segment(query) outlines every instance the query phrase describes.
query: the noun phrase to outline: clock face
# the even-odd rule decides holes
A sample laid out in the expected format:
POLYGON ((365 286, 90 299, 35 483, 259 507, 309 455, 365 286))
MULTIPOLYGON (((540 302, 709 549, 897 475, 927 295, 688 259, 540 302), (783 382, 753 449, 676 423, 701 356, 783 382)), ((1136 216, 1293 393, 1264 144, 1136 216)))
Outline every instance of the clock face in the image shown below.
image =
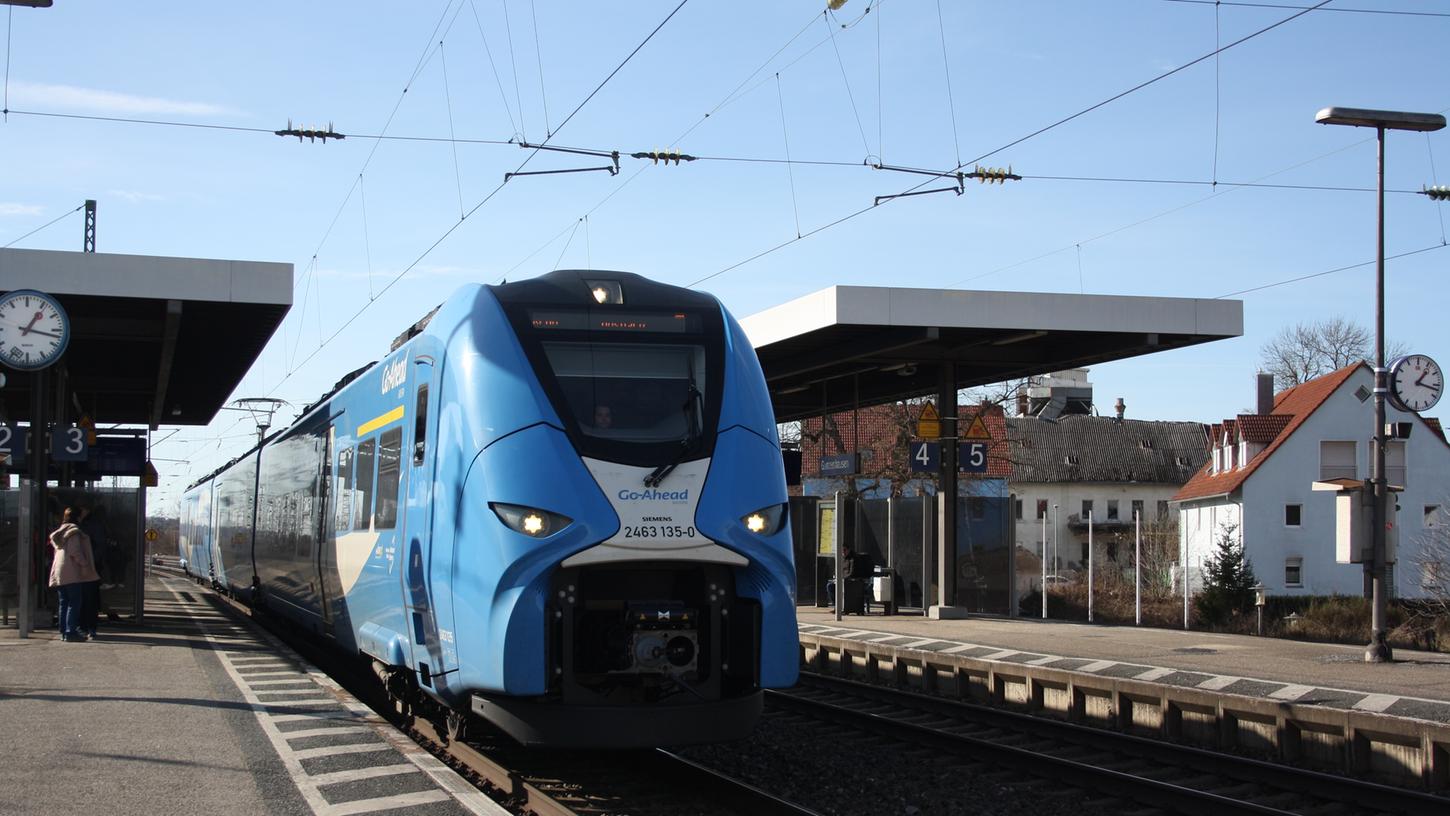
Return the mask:
POLYGON ((1444 389, 1444 375, 1438 364, 1428 356, 1416 354, 1399 358, 1392 365, 1390 371, 1390 388, 1393 399, 1401 409, 1416 412, 1421 412, 1429 409, 1437 403, 1444 389))
POLYGON ((69 339, 69 320, 59 303, 49 296, 32 290, 16 290, 0 296, 0 363, 22 370, 35 370, 47 367, 56 361, 65 350, 69 339))

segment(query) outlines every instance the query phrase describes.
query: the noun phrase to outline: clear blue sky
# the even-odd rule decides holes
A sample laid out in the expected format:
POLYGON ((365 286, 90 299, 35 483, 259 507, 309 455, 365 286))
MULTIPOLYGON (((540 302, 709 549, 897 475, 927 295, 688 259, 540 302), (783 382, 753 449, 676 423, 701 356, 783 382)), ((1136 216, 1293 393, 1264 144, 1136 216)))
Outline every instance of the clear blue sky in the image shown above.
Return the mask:
MULTIPOLYGON (((301 408, 348 370, 385 354, 389 340, 464 282, 527 278, 560 266, 622 269, 685 285, 699 280, 740 317, 835 283, 1210 298, 1374 259, 1374 133, 1314 124, 1315 111, 1329 105, 1440 112, 1450 107, 1450 3, 1338 0, 1316 11, 1160 0, 1097 2, 850 1, 829 17, 818 2, 689 2, 581 109, 579 104, 677 7, 679 0, 603 4, 533 0, 322 3, 56 2, 52 9, 0 8, 7 35, 5 104, 12 112, 0 126, 0 245, 97 198, 100 251, 276 261, 296 264, 295 304, 287 323, 233 396, 278 396, 301 408), (664 168, 625 157, 620 176, 595 173, 521 178, 494 190, 530 153, 516 146, 443 140, 545 140, 560 145, 630 152, 671 147, 712 160, 664 168), (1024 181, 893 201, 811 234, 925 178, 865 168, 864 160, 946 170, 961 164, 1011 165, 1024 181), (332 123, 348 140, 313 145, 253 132, 35 116, 39 112, 268 129, 332 123), (1291 16, 1280 26, 1035 136, 1036 132, 1291 16), (1237 182, 1347 189, 1241 188, 1237 182), (435 141, 364 139, 380 133, 435 141), (785 159, 796 165, 721 159, 785 159)), ((1373 324, 1373 265, 1244 294, 1244 338, 1094 368, 1099 403, 1125 398, 1130 417, 1214 421, 1249 407, 1259 347, 1284 325, 1338 315, 1373 324)), ((1387 264, 1390 337, 1448 364, 1446 204, 1392 191, 1387 200, 1387 254, 1429 250, 1387 264)), ((227 411, 209 428, 183 429, 154 450, 164 480, 152 506, 168 510, 185 483, 246 448, 252 424, 227 411)), ((1389 135, 1387 188, 1397 192, 1450 182, 1450 133, 1389 135)), ((15 246, 78 250, 81 221, 73 214, 15 246)), ((527 170, 598 165, 595 158, 540 152, 527 170)))

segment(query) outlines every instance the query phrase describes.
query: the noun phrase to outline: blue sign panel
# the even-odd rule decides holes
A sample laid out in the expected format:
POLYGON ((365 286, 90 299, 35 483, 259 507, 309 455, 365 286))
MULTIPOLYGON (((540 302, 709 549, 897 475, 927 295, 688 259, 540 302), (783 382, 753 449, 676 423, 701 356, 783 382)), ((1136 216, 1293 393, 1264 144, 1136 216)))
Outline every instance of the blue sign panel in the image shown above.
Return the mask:
POLYGON ((910 443, 908 447, 909 463, 911 472, 937 472, 940 467, 940 442, 915 441, 910 443))
POLYGON ((854 453, 845 453, 846 454, 823 455, 820 460, 820 473, 822 477, 852 475, 858 473, 858 455, 854 453))
POLYGON ((989 442, 965 442, 959 444, 958 453, 958 469, 964 473, 983 474, 987 473, 989 442))
POLYGON ((146 460, 146 452, 145 439, 138 437, 110 437, 102 436, 97 439, 97 443, 90 448, 86 472, 96 476, 143 476, 146 460))
POLYGON ((88 457, 88 448, 85 428, 78 427, 54 428, 51 433, 51 457, 54 462, 84 462, 88 457))
POLYGON ((0 426, 0 455, 8 455, 9 459, 6 466, 9 470, 17 471, 23 468, 25 464, 29 440, 29 427, 5 424, 0 426))

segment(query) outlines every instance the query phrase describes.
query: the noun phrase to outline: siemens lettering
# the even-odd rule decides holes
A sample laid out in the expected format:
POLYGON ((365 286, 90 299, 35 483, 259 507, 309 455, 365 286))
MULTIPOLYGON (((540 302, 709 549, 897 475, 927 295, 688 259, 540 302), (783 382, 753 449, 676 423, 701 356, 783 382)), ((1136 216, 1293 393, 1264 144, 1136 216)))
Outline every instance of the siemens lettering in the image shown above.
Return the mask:
POLYGON ((684 502, 689 500, 689 490, 671 491, 664 491, 656 489, 650 489, 642 491, 634 491, 623 489, 617 493, 618 500, 627 501, 661 501, 684 502))

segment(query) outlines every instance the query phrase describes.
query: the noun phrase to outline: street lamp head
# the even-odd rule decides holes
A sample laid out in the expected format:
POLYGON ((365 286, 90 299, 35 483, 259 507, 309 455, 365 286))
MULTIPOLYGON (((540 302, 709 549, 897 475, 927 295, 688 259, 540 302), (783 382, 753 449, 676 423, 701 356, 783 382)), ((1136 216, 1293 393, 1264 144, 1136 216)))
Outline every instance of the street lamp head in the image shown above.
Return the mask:
POLYGON ((1380 128, 1391 130, 1434 131, 1444 128, 1446 123, 1445 116, 1438 114, 1364 109, 1340 107, 1328 107, 1319 111, 1315 118, 1318 123, 1325 124, 1380 128))

